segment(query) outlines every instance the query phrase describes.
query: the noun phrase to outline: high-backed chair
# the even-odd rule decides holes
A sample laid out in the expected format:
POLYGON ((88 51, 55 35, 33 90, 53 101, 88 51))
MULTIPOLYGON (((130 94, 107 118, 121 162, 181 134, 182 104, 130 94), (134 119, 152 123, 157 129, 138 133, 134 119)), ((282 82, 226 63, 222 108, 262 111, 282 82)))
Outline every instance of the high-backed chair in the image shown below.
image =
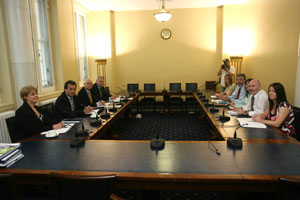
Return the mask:
POLYGON ((11 140, 12 143, 14 143, 24 138, 20 135, 17 122, 15 115, 14 117, 7 118, 6 121, 7 126, 11 140))
POLYGON ((15 199, 19 199, 19 194, 17 192, 15 184, 11 174, 0 174, 0 195, 1 199, 6 200, 15 199))
MULTIPOLYGON (((174 96, 173 94, 170 98, 170 108, 175 107, 173 108, 177 108, 180 107, 182 112, 183 110, 183 102, 184 102, 181 96, 181 94, 174 96)), ((169 91, 172 92, 182 92, 181 87, 181 83, 170 83, 169 87, 169 91)))
MULTIPOLYGON (((186 110, 190 107, 194 109, 195 110, 196 110, 197 104, 195 98, 190 96, 186 96, 185 104, 185 108, 186 110)), ((186 83, 186 92, 197 92, 198 85, 196 84, 198 83, 186 83)))
POLYGON ((93 176, 85 176, 56 173, 52 172, 50 176, 53 192, 55 196, 55 199, 59 200, 64 199, 80 200, 85 199, 83 200, 96 199, 102 199, 109 200, 111 195, 114 188, 114 184, 116 176, 115 175, 93 176))
MULTIPOLYGON (((141 101, 141 111, 148 106, 154 107, 153 108, 153 110, 156 111, 156 103, 155 94, 152 98, 152 96, 149 97, 149 96, 146 97, 145 95, 144 97, 141 101)), ((144 92, 155 92, 155 83, 147 83, 145 84, 144 85, 144 92)))
POLYGON ((133 84, 127 84, 127 90, 130 96, 132 96, 137 93, 138 93, 139 89, 139 84, 135 83, 133 84))
POLYGON ((296 107, 293 107, 294 114, 295 120, 294 118, 294 123, 296 134, 296 138, 299 142, 300 140, 300 108, 296 107))
MULTIPOLYGON (((45 113, 52 119, 54 120, 55 116, 55 108, 54 103, 50 102, 52 103, 46 104, 41 106, 41 108, 43 111, 45 113)), ((58 122, 57 120, 56 122, 58 122)))
POLYGON ((280 178, 279 179, 277 194, 277 198, 280 200, 292 200, 299 199, 300 195, 300 179, 299 179, 280 178))

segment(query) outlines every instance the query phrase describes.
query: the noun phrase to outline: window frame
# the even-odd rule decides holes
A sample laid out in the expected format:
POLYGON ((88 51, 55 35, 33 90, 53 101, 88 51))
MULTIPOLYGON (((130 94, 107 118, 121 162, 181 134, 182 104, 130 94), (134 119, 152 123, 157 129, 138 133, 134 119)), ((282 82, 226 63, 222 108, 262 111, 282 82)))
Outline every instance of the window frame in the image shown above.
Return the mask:
POLYGON ((54 63, 52 53, 53 52, 52 47, 51 35, 50 26, 50 18, 49 9, 50 11, 49 4, 49 0, 44 0, 46 5, 46 13, 47 27, 48 37, 49 47, 50 65, 52 73, 51 74, 52 81, 53 85, 51 86, 43 87, 42 83, 41 66, 39 57, 39 53, 38 42, 36 18, 37 18, 35 11, 35 4, 34 0, 28 0, 30 11, 30 21, 32 40, 33 49, 34 63, 35 72, 36 80, 36 84, 40 94, 45 94, 50 92, 54 92, 56 89, 56 83, 54 74, 55 74, 53 63, 54 63))
POLYGON ((75 24, 76 46, 77 63, 78 65, 78 75, 80 84, 83 84, 84 80, 89 77, 88 57, 87 46, 87 36, 86 19, 86 15, 78 10, 75 10, 74 13, 75 24), (85 49, 86 67, 87 76, 85 77, 83 77, 82 72, 83 71, 81 66, 80 63, 79 47, 78 34, 77 17, 77 16, 81 16, 83 17, 84 25, 84 31, 85 49))

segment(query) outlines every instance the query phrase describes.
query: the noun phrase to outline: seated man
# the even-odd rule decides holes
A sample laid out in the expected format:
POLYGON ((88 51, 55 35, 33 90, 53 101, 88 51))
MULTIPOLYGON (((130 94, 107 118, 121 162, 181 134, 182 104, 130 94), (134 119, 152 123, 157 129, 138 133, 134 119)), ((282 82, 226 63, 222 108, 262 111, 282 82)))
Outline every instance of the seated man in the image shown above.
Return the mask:
POLYGON ((104 87, 105 82, 104 81, 104 77, 100 76, 97 79, 95 84, 93 85, 91 90, 96 100, 97 101, 101 100, 108 101, 113 100, 117 97, 114 95, 110 95, 109 89, 108 87, 104 87))
POLYGON ((60 119, 68 118, 81 117, 90 112, 93 110, 92 107, 88 106, 84 107, 80 102, 78 96, 77 97, 75 93, 76 91, 76 86, 77 86, 75 82, 71 80, 70 80, 65 83, 64 87, 64 91, 57 99, 55 103, 56 116, 60 119))
POLYGON ((240 100, 244 98, 245 98, 246 93, 245 84, 246 77, 245 74, 238 74, 236 80, 236 85, 237 85, 234 91, 231 96, 225 95, 220 95, 219 98, 225 101, 229 101, 240 100))
POLYGON ((105 104, 105 101, 101 100, 97 101, 94 95, 91 91, 93 85, 91 80, 90 79, 86 79, 84 82, 84 87, 78 92, 78 96, 81 103, 85 106, 99 107, 100 106, 105 104))
POLYGON ((254 114, 259 114, 264 113, 265 109, 266 110, 268 102, 268 97, 265 91, 261 89, 261 86, 260 81, 256 80, 252 80, 249 84, 249 91, 251 95, 247 104, 246 105, 241 107, 242 108, 238 108, 234 109, 239 113, 237 114, 248 114, 249 111, 253 111, 256 113, 254 114))

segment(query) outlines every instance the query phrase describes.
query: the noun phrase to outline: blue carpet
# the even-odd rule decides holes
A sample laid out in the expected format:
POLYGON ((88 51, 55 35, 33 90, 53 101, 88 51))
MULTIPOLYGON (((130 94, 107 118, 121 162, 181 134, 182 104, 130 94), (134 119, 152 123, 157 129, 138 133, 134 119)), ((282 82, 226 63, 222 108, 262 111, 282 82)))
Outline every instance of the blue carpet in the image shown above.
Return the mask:
POLYGON ((115 127, 115 131, 120 135, 123 140, 149 140, 155 137, 159 133, 160 137, 166 140, 181 141, 199 141, 208 140, 209 129, 209 125, 205 121, 201 121, 198 114, 189 114, 185 112, 175 112, 170 115, 163 115, 158 112, 143 112, 141 119, 133 118, 135 119, 119 119, 115 127))

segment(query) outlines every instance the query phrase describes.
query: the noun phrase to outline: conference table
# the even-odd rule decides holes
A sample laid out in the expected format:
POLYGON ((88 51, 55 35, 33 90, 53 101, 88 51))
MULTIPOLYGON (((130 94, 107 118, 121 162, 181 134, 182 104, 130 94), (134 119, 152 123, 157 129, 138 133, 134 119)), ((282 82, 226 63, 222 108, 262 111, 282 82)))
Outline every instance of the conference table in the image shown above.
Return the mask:
MULTIPOLYGON (((0 169, 0 173, 9 173, 14 174, 19 184, 49 184, 48 176, 52 171, 82 175, 94 175, 117 174, 116 188, 121 189, 148 190, 200 190, 223 191, 243 191, 272 192, 276 191, 279 177, 300 178, 300 145, 295 139, 284 135, 277 129, 272 128, 260 129, 242 128, 238 129, 238 136, 243 139, 243 149, 233 149, 227 145, 226 139, 232 136, 238 125, 235 118, 231 116, 230 121, 223 123, 218 120, 218 116, 222 115, 223 107, 216 113, 211 114, 196 92, 188 92, 184 95, 193 95, 205 117, 223 141, 166 141, 164 150, 151 150, 149 141, 98 140, 94 139, 113 124, 121 114, 144 94, 140 92, 130 101, 126 102, 122 108, 113 115, 111 121, 92 129, 83 146, 71 148, 69 141, 74 135, 48 140, 37 136, 22 142, 21 149, 25 157, 7 169, 0 169), (221 153, 217 155, 212 143, 221 153)), ((166 95, 166 93, 159 93, 156 95, 166 95)))

